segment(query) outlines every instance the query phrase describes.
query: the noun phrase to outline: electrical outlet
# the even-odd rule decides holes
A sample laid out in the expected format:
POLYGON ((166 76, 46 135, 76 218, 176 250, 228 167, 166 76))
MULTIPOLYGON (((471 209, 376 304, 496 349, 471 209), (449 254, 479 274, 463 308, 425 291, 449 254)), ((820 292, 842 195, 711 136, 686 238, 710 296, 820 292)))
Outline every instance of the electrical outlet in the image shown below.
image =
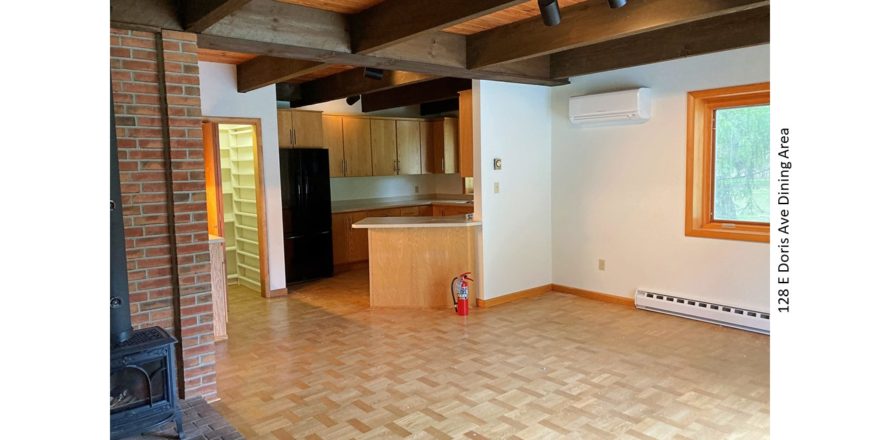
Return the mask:
POLYGON ((414 193, 417 194, 421 191, 420 190, 419 185, 414 185, 414 193))
POLYGON ((603 259, 599 259, 598 262, 598 268, 600 271, 604 271, 606 266, 606 261, 603 259))
POLYGON ((500 183, 498 182, 494 182, 494 193, 500 193, 500 183))
POLYGON ((502 160, 499 158, 494 158, 493 161, 493 169, 496 170, 501 170, 502 168, 502 160))

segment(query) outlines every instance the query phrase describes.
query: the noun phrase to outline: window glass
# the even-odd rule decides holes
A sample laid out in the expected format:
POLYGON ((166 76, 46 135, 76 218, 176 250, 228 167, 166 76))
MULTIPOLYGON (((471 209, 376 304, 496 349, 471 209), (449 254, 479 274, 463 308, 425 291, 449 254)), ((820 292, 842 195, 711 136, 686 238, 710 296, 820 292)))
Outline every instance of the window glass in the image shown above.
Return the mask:
POLYGON ((713 219, 721 221, 733 221, 769 223, 770 187, 770 157, 770 112, 769 105, 761 105, 721 109, 715 111, 713 219))

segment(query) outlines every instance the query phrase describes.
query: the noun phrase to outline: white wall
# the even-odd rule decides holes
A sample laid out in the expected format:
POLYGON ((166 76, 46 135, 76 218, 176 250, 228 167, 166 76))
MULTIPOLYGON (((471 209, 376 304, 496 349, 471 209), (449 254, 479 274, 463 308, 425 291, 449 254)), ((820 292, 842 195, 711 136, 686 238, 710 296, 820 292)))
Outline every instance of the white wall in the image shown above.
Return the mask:
POLYGON ((482 298, 486 299, 552 283, 552 276, 550 178, 551 148, 550 89, 545 87, 487 81, 474 81, 474 94, 475 178, 475 215, 483 221, 478 246, 478 260, 482 265, 477 275, 482 298), (503 159, 502 171, 492 170, 492 160, 495 156, 503 159), (500 193, 493 193, 493 184, 499 182, 500 193))
POLYGON ((552 121, 553 131, 552 168, 553 283, 632 298, 635 288, 647 287, 695 298, 765 311, 769 310, 769 246, 765 244, 684 236, 685 185, 686 95, 687 91, 769 81, 769 46, 765 45, 573 78, 570 85, 552 88, 552 121), (643 125, 594 128, 573 127, 567 119, 568 97, 578 95, 637 87, 651 87, 653 96, 653 118, 643 125), (600 257, 606 260, 606 270, 602 272, 597 269, 600 257))
POLYGON ((269 282, 271 290, 286 288, 283 246, 283 231, 281 209, 279 156, 278 151, 276 100, 274 86, 269 86, 246 93, 237 93, 235 66, 230 64, 199 62, 201 106, 203 116, 218 116, 260 118, 262 137, 262 165, 263 183, 266 195, 265 201, 268 243, 267 248, 270 277, 269 282))
MULTIPOLYGON (((462 194, 462 188, 461 178, 458 174, 450 175, 436 175, 432 175, 331 178, 331 197, 333 201, 359 199, 411 196, 416 195, 415 185, 419 186, 419 194, 462 194)), ((418 105, 395 108, 367 113, 362 112, 361 101, 349 106, 344 99, 340 99, 323 103, 297 108, 303 110, 311 110, 334 114, 392 117, 420 117, 418 105)))

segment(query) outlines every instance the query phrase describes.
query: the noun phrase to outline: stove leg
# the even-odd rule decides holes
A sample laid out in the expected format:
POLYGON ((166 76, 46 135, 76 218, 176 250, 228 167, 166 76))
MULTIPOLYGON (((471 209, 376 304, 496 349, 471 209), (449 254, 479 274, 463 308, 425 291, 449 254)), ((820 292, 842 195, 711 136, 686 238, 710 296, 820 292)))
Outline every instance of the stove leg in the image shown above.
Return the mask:
POLYGON ((182 413, 179 409, 175 411, 175 420, 178 438, 178 439, 182 440, 184 439, 183 422, 182 417, 182 413))

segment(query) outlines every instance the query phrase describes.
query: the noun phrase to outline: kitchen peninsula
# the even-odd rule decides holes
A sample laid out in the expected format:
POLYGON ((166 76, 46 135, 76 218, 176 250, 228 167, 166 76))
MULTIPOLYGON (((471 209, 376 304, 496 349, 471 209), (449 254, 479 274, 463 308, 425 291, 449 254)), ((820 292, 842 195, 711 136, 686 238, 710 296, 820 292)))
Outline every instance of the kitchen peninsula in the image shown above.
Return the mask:
MULTIPOLYGON (((450 216, 412 217, 369 217, 352 224, 353 229, 367 229, 369 233, 369 257, 370 303, 372 307, 452 308, 450 284, 453 278, 463 272, 475 272, 475 241, 477 228, 481 227, 481 222, 468 219, 467 215, 450 216)), ((474 306, 477 290, 475 285, 470 294, 469 303, 474 306)))

